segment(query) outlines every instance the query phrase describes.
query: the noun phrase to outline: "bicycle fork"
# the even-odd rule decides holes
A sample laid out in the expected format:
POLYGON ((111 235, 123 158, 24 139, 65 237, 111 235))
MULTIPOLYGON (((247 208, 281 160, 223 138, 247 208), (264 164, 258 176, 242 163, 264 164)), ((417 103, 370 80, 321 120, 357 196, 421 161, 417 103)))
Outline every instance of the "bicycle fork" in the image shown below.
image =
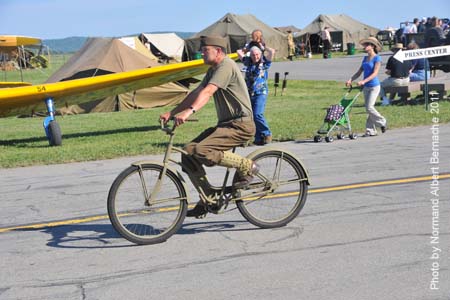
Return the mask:
POLYGON ((163 170, 159 173, 158 179, 155 185, 151 191, 150 192, 150 196, 145 181, 145 177, 144 179, 142 167, 141 165, 138 166, 139 170, 139 174, 144 194, 144 200, 145 198, 144 205, 147 206, 151 206, 151 204, 155 202, 156 197, 159 193, 161 189, 163 179, 166 174, 167 169, 166 165, 163 166, 163 170))
POLYGON ((167 149, 164 156, 163 163, 163 168, 159 175, 155 185, 149 195, 148 192, 142 170, 142 166, 139 164, 139 174, 144 193, 145 202, 144 203, 145 206, 151 206, 154 201, 155 201, 156 197, 159 193, 163 182, 163 178, 166 176, 167 168, 170 159, 170 155, 172 151, 173 140, 174 136, 173 131, 168 134, 170 135, 169 142, 167 149))

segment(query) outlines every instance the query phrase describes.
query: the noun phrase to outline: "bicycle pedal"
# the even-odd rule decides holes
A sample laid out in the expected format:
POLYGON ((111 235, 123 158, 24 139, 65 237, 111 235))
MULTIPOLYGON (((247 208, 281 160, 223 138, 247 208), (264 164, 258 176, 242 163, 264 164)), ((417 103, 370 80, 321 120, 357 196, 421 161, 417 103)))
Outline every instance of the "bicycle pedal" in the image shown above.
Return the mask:
POLYGON ((204 214, 196 216, 194 217, 197 219, 203 219, 207 217, 205 216, 209 213, 204 213, 204 214))

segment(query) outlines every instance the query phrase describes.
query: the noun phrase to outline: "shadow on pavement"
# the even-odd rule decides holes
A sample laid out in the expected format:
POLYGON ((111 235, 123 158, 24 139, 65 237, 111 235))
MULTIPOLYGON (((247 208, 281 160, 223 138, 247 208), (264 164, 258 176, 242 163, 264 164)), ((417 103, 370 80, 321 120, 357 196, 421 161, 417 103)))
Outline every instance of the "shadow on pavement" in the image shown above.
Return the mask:
MULTIPOLYGON (((78 224, 76 225, 66 225, 53 227, 49 227, 42 229, 18 229, 14 231, 39 231, 51 235, 51 239, 47 241, 47 246, 58 248, 85 249, 116 248, 138 246, 129 242, 117 233, 111 224, 78 224), (119 239, 126 244, 117 244, 115 239, 119 239)), ((208 222, 206 221, 197 223, 193 222, 183 224, 179 231, 175 235, 179 234, 183 235, 210 232, 241 231, 256 230, 260 228, 235 228, 239 225, 249 223, 245 221, 224 221, 208 222)))

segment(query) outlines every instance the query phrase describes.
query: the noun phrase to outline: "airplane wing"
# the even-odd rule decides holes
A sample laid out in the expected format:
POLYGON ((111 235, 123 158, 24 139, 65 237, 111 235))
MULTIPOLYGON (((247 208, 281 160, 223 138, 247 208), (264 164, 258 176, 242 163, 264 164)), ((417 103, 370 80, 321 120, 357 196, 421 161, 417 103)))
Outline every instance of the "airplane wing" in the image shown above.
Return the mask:
MULTIPOLYGON (((66 103, 81 103, 104 98, 108 96, 160 85, 166 83, 188 78, 205 73, 208 68, 204 63, 202 59, 197 60, 143 69, 99 76, 65 81, 60 82, 18 87, 4 88, 0 89, 0 116, 5 115, 12 110, 19 107, 32 106, 46 102, 50 99, 52 105, 47 104, 50 116, 50 120, 44 121, 44 126, 51 145, 52 142, 47 131, 47 127, 51 121, 54 121, 53 110, 53 100, 60 104, 63 100, 66 103)), ((237 53, 228 55, 231 59, 237 59, 237 53)))
MULTIPOLYGON (((205 73, 208 67, 204 64, 202 59, 197 60, 143 69, 99 76, 37 85, 0 89, 0 116, 5 115, 12 109, 19 107, 30 106, 43 103, 47 98, 51 98, 57 102, 68 102, 72 104, 78 104, 84 102, 101 99, 111 95, 116 95, 144 88, 156 86, 166 83, 188 78, 205 73)), ((230 58, 237 59, 237 54, 229 54, 230 58)))
POLYGON ((15 87, 30 86, 32 85, 32 83, 24 82, 0 82, 0 89, 3 88, 15 87))

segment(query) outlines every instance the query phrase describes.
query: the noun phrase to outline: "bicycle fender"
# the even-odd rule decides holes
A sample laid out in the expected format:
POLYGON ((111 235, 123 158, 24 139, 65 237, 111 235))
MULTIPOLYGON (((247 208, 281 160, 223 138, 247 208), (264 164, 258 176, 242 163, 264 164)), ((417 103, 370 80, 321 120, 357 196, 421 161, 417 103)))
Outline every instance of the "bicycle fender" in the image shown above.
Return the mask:
POLYGON ((252 152, 245 157, 251 159, 261 153, 267 152, 270 151, 277 151, 288 154, 289 155, 296 159, 305 172, 305 175, 307 180, 307 184, 311 186, 309 173, 308 171, 301 159, 300 159, 295 155, 292 152, 284 150, 279 148, 268 146, 264 147, 266 148, 259 149, 252 152))
MULTIPOLYGON (((179 171, 169 166, 167 166, 167 170, 171 172, 176 175, 179 179, 186 193, 186 197, 189 204, 191 198, 190 195, 190 193, 185 180, 184 179, 184 178, 179 171)), ((144 160, 140 161, 132 162, 131 165, 139 167, 146 164, 151 164, 158 165, 162 167, 164 166, 160 163, 161 162, 147 160, 144 160)))
POLYGON ((162 166, 162 164, 160 162, 147 160, 143 160, 141 161, 132 162, 131 165, 134 166, 140 166, 146 164, 154 164, 162 166))

